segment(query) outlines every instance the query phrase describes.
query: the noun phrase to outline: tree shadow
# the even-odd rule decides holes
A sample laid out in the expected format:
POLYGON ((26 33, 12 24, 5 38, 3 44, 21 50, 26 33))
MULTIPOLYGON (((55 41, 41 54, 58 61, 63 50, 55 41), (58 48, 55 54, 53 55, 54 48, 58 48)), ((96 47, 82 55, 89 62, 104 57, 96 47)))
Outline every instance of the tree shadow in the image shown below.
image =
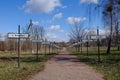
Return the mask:
MULTIPOLYGON (((21 55, 20 60, 21 62, 42 62, 48 60, 48 58, 49 58, 54 55, 53 54, 46 54, 46 55, 43 55, 44 54, 36 55, 36 54, 23 54, 21 55), (37 56, 39 57, 37 58, 37 56), (41 55, 42 55, 42 56, 41 55)), ((18 61, 18 57, 15 56, 12 56, 12 57, 10 56, 10 57, 0 57, 0 60, 2 60, 2 61, 18 61)))
POLYGON ((75 62, 79 62, 78 58, 75 58, 71 57, 73 58, 69 57, 55 57, 55 61, 64 61, 75 62))
MULTIPOLYGON (((36 62, 36 59, 33 57, 27 57, 29 58, 24 57, 20 57, 20 61, 23 62, 36 62)), ((7 61, 18 61, 18 57, 0 57, 0 60, 7 61)), ((39 59, 39 61, 40 61, 40 60, 39 59)))
MULTIPOLYGON (((120 53, 115 50, 117 52, 112 52, 112 50, 110 55, 109 55, 104 52, 106 51, 101 51, 100 56, 101 60, 100 63, 101 63, 105 64, 103 63, 108 64, 115 64, 120 62, 120 53)), ((98 63, 98 53, 94 53, 90 52, 89 51, 88 56, 86 52, 82 53, 77 52, 71 55, 75 55, 79 57, 78 58, 80 62, 84 62, 93 64, 98 63)))

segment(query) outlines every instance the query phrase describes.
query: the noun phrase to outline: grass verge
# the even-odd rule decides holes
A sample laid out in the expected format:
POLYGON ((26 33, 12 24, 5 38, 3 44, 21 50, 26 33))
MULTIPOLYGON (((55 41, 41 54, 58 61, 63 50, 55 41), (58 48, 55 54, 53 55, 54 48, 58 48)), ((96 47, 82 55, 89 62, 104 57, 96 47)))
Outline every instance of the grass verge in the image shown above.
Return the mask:
POLYGON ((109 55, 106 54, 106 48, 101 48, 100 52, 101 50, 101 62, 98 63, 97 56, 98 58, 97 53, 97 48, 92 49, 94 48, 89 48, 88 57, 87 54, 85 47, 82 52, 83 53, 79 52, 75 52, 75 49, 71 48, 73 49, 69 48, 71 49, 68 49, 71 53, 77 56, 80 61, 80 62, 84 62, 89 65, 97 69, 97 71, 98 71, 104 75, 104 79, 107 80, 120 80, 120 69, 119 71, 120 67, 120 51, 118 51, 114 49, 111 50, 111 54, 109 55))
POLYGON ((46 56, 42 54, 39 54, 39 60, 36 60, 36 55, 34 54, 21 54, 21 61, 20 68, 17 67, 17 54, 13 53, 9 54, 11 53, 1 53, 0 56, 0 80, 26 80, 32 75, 37 73, 38 72, 42 71, 44 68, 44 66, 45 62, 53 56, 53 54, 49 55, 46 55, 46 56))

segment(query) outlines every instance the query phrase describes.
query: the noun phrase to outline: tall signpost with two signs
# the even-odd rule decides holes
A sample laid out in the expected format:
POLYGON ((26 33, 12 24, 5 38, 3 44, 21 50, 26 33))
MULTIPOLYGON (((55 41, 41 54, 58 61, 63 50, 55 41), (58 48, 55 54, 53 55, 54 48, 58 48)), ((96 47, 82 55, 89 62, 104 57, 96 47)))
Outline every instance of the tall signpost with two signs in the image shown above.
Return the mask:
POLYGON ((99 29, 97 27, 97 35, 91 36, 91 39, 93 39, 97 40, 98 52, 98 62, 101 62, 100 53, 100 39, 106 38, 106 36, 104 35, 99 35, 99 29))
POLYGON ((25 33, 24 35, 24 33, 20 33, 20 24, 18 27, 18 33, 8 33, 8 38, 13 39, 18 39, 18 68, 20 68, 20 39, 25 39, 29 38, 29 34, 25 33))

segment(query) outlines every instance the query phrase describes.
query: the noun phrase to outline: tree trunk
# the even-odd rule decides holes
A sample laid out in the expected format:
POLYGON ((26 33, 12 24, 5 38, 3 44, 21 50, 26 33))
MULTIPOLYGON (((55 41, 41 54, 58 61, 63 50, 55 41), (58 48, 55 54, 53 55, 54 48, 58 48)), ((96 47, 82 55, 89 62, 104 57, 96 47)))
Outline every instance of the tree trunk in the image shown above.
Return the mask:
POLYGON ((120 50, 119 41, 119 28, 118 30, 119 23, 117 21, 116 30, 116 40, 117 50, 119 51, 120 50))
POLYGON ((82 42, 81 44, 81 54, 82 52, 82 42))
POLYGON ((107 54, 110 54, 111 47, 112 37, 112 29, 113 31, 112 27, 113 29, 112 22, 112 10, 110 13, 111 22, 110 33, 109 42, 108 43, 107 54))
POLYGON ((78 52, 80 52, 80 43, 78 46, 78 52))

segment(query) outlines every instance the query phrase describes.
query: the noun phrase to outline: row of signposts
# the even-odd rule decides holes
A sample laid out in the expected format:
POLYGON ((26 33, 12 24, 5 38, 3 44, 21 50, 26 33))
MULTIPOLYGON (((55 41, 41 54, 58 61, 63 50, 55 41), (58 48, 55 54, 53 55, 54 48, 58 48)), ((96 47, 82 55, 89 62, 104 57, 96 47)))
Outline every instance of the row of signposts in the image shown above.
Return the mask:
MULTIPOLYGON (((20 39, 28 39, 30 35, 27 33, 21 33, 20 30, 20 24, 18 27, 18 33, 8 33, 8 38, 11 39, 18 39, 18 67, 20 67, 20 39)), ((53 51, 54 46, 56 48, 60 48, 58 46, 54 44, 55 42, 54 43, 48 42, 47 43, 46 39, 44 43, 43 40, 32 40, 33 43, 37 43, 37 57, 36 55, 38 61, 38 43, 41 42, 44 46, 45 44, 45 55, 46 53, 46 45, 50 46, 49 47, 49 54, 50 52, 50 48, 52 45, 52 53, 53 51)))
POLYGON ((87 43, 87 56, 88 54, 88 46, 89 42, 92 42, 93 40, 97 40, 98 52, 98 62, 102 61, 101 60, 100 55, 100 39, 106 38, 106 36, 104 35, 99 35, 99 29, 97 29, 97 35, 94 35, 90 36, 90 39, 84 40, 81 42, 75 43, 70 46, 71 47, 73 47, 79 45, 83 43, 87 43))
POLYGON ((45 55, 46 57, 47 51, 47 47, 45 46, 48 46, 49 50, 49 55, 51 51, 51 53, 54 53, 54 48, 59 49, 59 46, 55 45, 55 42, 48 42, 45 38, 45 41, 41 40, 32 40, 32 42, 37 44, 37 54, 36 52, 37 56, 36 54, 37 59, 36 57, 37 61, 38 59, 38 43, 41 43, 44 47, 45 55))

